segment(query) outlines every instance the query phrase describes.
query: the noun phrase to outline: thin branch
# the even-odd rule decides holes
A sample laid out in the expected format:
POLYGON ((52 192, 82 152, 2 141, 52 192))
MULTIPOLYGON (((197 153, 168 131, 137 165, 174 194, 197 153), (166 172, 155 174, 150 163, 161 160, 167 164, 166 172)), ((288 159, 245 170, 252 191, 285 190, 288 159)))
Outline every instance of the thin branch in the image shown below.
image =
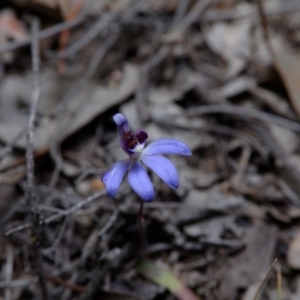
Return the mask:
MULTIPOLYGON (((32 97, 31 98, 30 111, 26 133, 27 142, 26 147, 25 164, 26 162, 26 176, 27 180, 26 193, 26 199, 29 203, 29 205, 31 212, 31 221, 33 225, 35 223, 36 215, 36 195, 34 185, 34 172, 35 168, 34 161, 34 136, 36 115, 37 111, 37 107, 40 95, 40 89, 38 80, 39 64, 39 42, 37 38, 39 30, 39 22, 37 19, 33 19, 31 25, 31 57, 32 61, 33 81, 32 97)), ((31 236, 35 236, 34 229, 31 236)), ((35 226, 32 227, 35 228, 35 226)))
MULTIPOLYGON (((67 210, 65 211, 64 215, 67 216, 68 216, 87 205, 101 197, 105 196, 106 195, 106 191, 104 190, 105 191, 100 191, 90 196, 85 199, 84 199, 73 206, 67 210)), ((48 224, 50 222, 50 218, 46 220, 46 224, 48 224)))
POLYGON ((100 16, 98 21, 86 32, 85 32, 83 36, 73 44, 63 51, 58 52, 57 55, 53 55, 56 57, 61 58, 65 58, 69 56, 74 54, 79 51, 87 45, 94 39, 104 30, 106 29, 108 25, 112 22, 115 17, 115 14, 105 14, 104 16, 100 16))
POLYGON ((34 74, 33 83, 32 98, 31 102, 30 113, 27 130, 26 164, 27 186, 27 198, 29 202, 32 213, 32 231, 33 245, 36 257, 34 257, 39 279, 39 282, 42 292, 44 300, 48 300, 49 296, 42 268, 42 260, 40 248, 40 243, 42 232, 40 221, 40 217, 37 211, 36 202, 36 194, 34 188, 34 135, 37 107, 40 96, 40 89, 38 77, 40 60, 39 62, 39 42, 38 35, 40 23, 38 19, 34 18, 32 21, 32 30, 31 34, 32 38, 31 44, 32 64, 32 69, 34 74))
POLYGON ((267 271, 262 282, 261 283, 253 299, 254 300, 258 300, 260 294, 264 286, 267 281, 272 270, 276 264, 278 260, 276 257, 267 271))
POLYGON ((31 46, 32 50, 32 67, 34 75, 33 82, 32 99, 30 109, 30 113, 27 130, 27 136, 26 159, 26 164, 27 186, 27 193, 31 208, 35 207, 35 197, 33 189, 34 189, 34 136, 35 124, 37 109, 37 105, 39 100, 40 94, 40 89, 38 80, 39 64, 39 43, 36 37, 39 29, 39 23, 37 19, 34 19, 32 23, 32 42, 31 46))
POLYGON ((69 221, 67 218, 65 218, 57 236, 50 247, 42 251, 45 253, 50 253, 56 249, 59 243, 62 239, 64 234, 66 231, 69 221))
POLYGON ((204 105, 199 107, 188 110, 184 115, 187 117, 193 117, 201 115, 210 114, 227 114, 232 115, 238 118, 245 118, 256 119, 266 123, 272 123, 288 128, 297 132, 300 132, 300 125, 298 122, 294 121, 278 116, 272 114, 259 111, 252 109, 245 108, 241 107, 237 107, 236 105, 204 105))
POLYGON ((9 236, 14 233, 17 232, 22 231, 24 230, 32 227, 32 225, 28 223, 24 224, 22 224, 15 227, 6 231, 5 234, 5 236, 9 236))
MULTIPOLYGON (((66 210, 62 210, 51 216, 46 219, 45 218, 44 224, 47 225, 61 218, 62 217, 66 217, 71 215, 82 208, 96 200, 106 195, 106 191, 100 191, 82 200, 66 210)), ((5 235, 8 236, 14 233, 31 227, 33 225, 29 224, 23 224, 6 231, 5 235)))
POLYGON ((30 284, 35 283, 38 281, 36 277, 32 278, 28 278, 11 281, 10 282, 4 281, 0 281, 0 287, 1 289, 8 288, 8 287, 13 288, 28 287, 30 284))
MULTIPOLYGON (((40 41, 47 38, 59 33, 64 30, 72 28, 82 23, 85 19, 85 15, 80 15, 78 18, 71 22, 66 22, 60 23, 44 30, 39 32, 38 35, 38 40, 40 41)), ((0 47, 0 55, 1 55, 7 52, 12 51, 23 46, 28 46, 31 42, 31 37, 29 37, 23 40, 9 43, 4 45, 5 46, 0 47)))
POLYGON ((110 229, 113 225, 117 219, 119 215, 119 209, 117 208, 115 208, 113 212, 107 221, 104 225, 99 231, 98 233, 97 233, 99 237, 102 236, 104 236, 110 229))
POLYGON ((186 16, 176 27, 178 29, 184 31, 188 28, 197 20, 198 20, 209 7, 219 0, 198 0, 197 4, 196 4, 186 16))

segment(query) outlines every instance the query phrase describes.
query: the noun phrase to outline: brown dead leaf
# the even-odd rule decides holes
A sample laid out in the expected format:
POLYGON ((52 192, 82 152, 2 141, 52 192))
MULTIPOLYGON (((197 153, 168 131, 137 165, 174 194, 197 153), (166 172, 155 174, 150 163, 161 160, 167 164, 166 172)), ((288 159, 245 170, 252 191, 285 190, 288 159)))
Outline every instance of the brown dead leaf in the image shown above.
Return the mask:
POLYGON ((194 189, 190 190, 188 195, 185 200, 183 207, 174 214, 174 218, 175 218, 177 222, 182 223, 191 222, 189 221, 200 219, 204 216, 212 212, 219 212, 224 213, 235 209, 241 206, 244 202, 244 198, 239 196, 229 195, 222 193, 220 186, 217 185, 209 189, 198 190, 194 189))
POLYGON ((287 90, 291 103, 298 117, 300 118, 300 53, 296 53, 280 36, 275 36, 271 39, 271 43, 274 55, 274 60, 275 66, 283 81, 287 90))
POLYGON ((20 40, 24 39, 28 37, 28 33, 23 23, 20 21, 12 10, 6 9, 7 10, 3 10, 0 14, 0 35, 3 35, 5 39, 9 39, 20 40))
MULTIPOLYGON (((13 11, 9 9, 5 9, 0 12, 0 47, 7 43, 10 40, 15 40, 17 41, 22 40, 28 37, 28 33, 24 25, 17 17, 13 11)), ((6 62, 11 62, 13 58, 13 54, 11 53, 5 53, 7 54, 1 56, 1 59, 5 61, 6 62)))
POLYGON ((223 262, 221 267, 218 265, 214 266, 216 271, 216 275, 221 281, 221 285, 219 293, 222 295, 222 299, 233 299, 234 296, 239 288, 245 288, 263 279, 273 259, 277 236, 277 231, 275 227, 263 223, 257 222, 249 228, 244 236, 245 238, 246 247, 244 251, 223 262))
MULTIPOLYGON (((114 87, 107 87, 91 82, 74 97, 67 111, 63 116, 63 120, 59 122, 48 117, 53 109, 53 105, 57 99, 54 92, 64 87, 64 83, 55 80, 44 90, 44 84, 41 82, 41 89, 44 96, 39 104, 40 111, 44 112, 45 116, 41 118, 35 133, 35 150, 48 148, 54 135, 58 133, 61 140, 74 133, 80 128, 88 123, 99 114, 105 111, 115 105, 119 104, 130 96, 135 90, 138 83, 138 68, 133 65, 129 64, 124 67, 124 75, 119 85, 114 87), (56 87, 51 89, 51 85, 56 87)), ((0 111, 0 139, 5 142, 9 143, 26 128, 27 120, 26 111, 20 109, 18 99, 22 96, 23 101, 26 96, 30 99, 30 83, 22 87, 22 78, 17 77, 2 85, 0 89, 1 103, 2 107, 5 107, 5 111, 0 111), (18 84, 19 89, 15 89, 16 84, 18 84)), ((16 142, 17 146, 23 148, 26 146, 26 137, 24 136, 16 142)), ((50 77, 46 77, 50 82, 50 77)), ((41 81, 45 81, 43 76, 41 81)), ((30 81, 23 80, 25 83, 30 81)))
POLYGON ((20 167, 12 168, 14 169, 7 171, 9 172, 1 173, 0 176, 0 184, 15 184, 20 182, 25 176, 25 167, 23 166, 18 166, 20 167))
POLYGON ((223 216, 202 221, 203 222, 198 222, 190 224, 183 226, 183 229, 186 235, 193 238, 205 237, 209 239, 220 239, 224 231, 229 228, 232 227, 234 217, 231 215, 229 216, 223 216))
POLYGON ((295 152, 299 145, 299 136, 293 131, 289 129, 285 128, 272 124, 270 124, 270 130, 272 135, 277 141, 282 148, 290 155, 295 152))
POLYGON ((218 22, 209 29, 206 34, 206 40, 210 48, 216 53, 223 57, 227 61, 228 65, 226 72, 226 77, 231 78, 237 74, 245 67, 247 58, 250 54, 250 33, 253 21, 250 19, 243 19, 242 21, 238 21, 231 24, 218 22))
MULTIPOLYGON (((69 1, 68 3, 64 0, 58 0, 59 2, 61 11, 64 16, 64 19, 69 22, 75 19, 77 16, 81 11, 83 7, 84 3, 85 0, 78 0, 71 6, 69 6, 69 1)), ((62 31, 59 38, 59 51, 64 51, 68 43, 71 31, 68 29, 66 30, 62 31)), ((62 58, 57 61, 58 70, 59 74, 63 74, 65 70, 65 63, 63 58, 62 58)))
POLYGON ((298 230, 295 234, 295 235, 292 241, 290 242, 288 250, 287 259, 288 264, 291 268, 296 269, 300 269, 300 231, 298 230))
POLYGON ((75 132, 82 126, 85 125, 100 113, 115 105, 120 103, 130 96, 134 91, 138 83, 138 71, 136 66, 127 64, 124 68, 124 74, 122 82, 117 87, 109 88, 95 84, 90 84, 74 97, 68 111, 64 116, 62 126, 57 130, 65 132, 66 136, 75 132))

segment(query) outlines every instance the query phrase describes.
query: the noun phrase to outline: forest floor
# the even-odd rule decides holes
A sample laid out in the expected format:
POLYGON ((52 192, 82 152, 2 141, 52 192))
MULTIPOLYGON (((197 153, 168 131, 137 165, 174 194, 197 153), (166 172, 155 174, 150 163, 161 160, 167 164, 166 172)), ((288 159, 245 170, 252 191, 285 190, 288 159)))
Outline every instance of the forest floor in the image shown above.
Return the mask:
POLYGON ((233 1, 228 0, 1 0, 0 6, 0 300, 54 299, 65 300, 173 300, 300 300, 300 26, 300 0, 233 1), (170 157, 178 170, 180 185, 178 189, 171 189, 157 177, 151 174, 155 191, 155 201, 144 204, 142 230, 138 220, 139 201, 125 178, 114 200, 107 196, 101 175, 117 161, 126 157, 119 145, 118 131, 112 117, 118 112, 126 116, 133 130, 142 129, 149 134, 148 142, 167 137, 182 140, 191 148, 193 155, 189 157, 170 157))

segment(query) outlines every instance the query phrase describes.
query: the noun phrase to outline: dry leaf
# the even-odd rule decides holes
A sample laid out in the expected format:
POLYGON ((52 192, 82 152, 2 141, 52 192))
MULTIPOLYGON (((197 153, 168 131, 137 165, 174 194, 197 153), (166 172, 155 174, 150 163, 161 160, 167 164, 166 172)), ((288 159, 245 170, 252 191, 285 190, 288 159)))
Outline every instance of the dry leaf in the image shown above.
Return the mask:
POLYGON ((219 22, 212 26, 207 32, 206 36, 206 40, 210 48, 215 52, 224 58, 228 63, 228 67, 226 72, 227 78, 231 78, 240 72, 246 65, 246 60, 250 54, 250 31, 252 27, 252 19, 244 19, 244 20, 232 23, 232 24, 223 23, 219 22))
POLYGON ((274 60, 275 66, 283 81, 287 90, 292 105, 299 118, 300 116, 300 53, 296 53, 283 39, 278 36, 272 38, 271 43, 274 54, 274 60))
POLYGON ((298 230, 295 235, 292 241, 290 242, 288 250, 287 259, 288 264, 291 268, 296 269, 300 269, 300 231, 298 230))
MULTIPOLYGON (((61 122, 56 119, 54 120, 48 117, 52 112, 55 99, 55 92, 65 85, 54 79, 47 87, 42 83, 41 88, 43 96, 39 105, 39 111, 45 113, 44 117, 40 119, 38 126, 35 133, 35 150, 48 148, 54 136, 58 134, 61 140, 74 133, 80 128, 88 123, 99 114, 127 99, 136 89, 138 82, 138 68, 133 65, 126 65, 124 68, 124 75, 119 86, 111 87, 101 86, 91 82, 76 95, 72 98, 72 102, 63 116, 61 122), (57 88, 51 88, 51 84, 57 88)), ((23 131, 27 123, 27 116, 26 111, 20 109, 18 101, 21 95, 26 104, 25 96, 30 100, 30 84, 23 85, 20 78, 16 76, 1 86, 0 93, 0 105, 5 108, 5 113, 2 112, 0 120, 0 139, 5 142, 9 143, 19 134, 23 131), (19 89, 14 89, 15 84, 18 84, 19 89)), ((17 146, 23 148, 27 145, 25 135, 15 143, 17 146)), ((46 77, 50 82, 50 77, 46 73, 41 81, 45 82, 46 77)))
MULTIPOLYGON (((18 41, 24 39, 28 37, 28 33, 24 25, 23 24, 17 17, 13 11, 9 9, 5 9, 0 12, 0 47, 7 43, 10 40, 14 40, 18 41)), ((13 54, 11 53, 7 53, 3 55, 2 54, 1 58, 4 62, 8 63, 12 61, 13 59, 13 54)))
POLYGON ((28 33, 23 24, 17 17, 13 11, 8 9, 4 10, 0 13, 0 36, 4 37, 5 40, 9 39, 20 40, 25 39, 28 35, 28 33))
MULTIPOLYGON (((247 231, 244 236, 246 244, 245 250, 226 261, 224 265, 220 267, 217 265, 212 268, 219 270, 216 274, 218 278, 222 279, 220 292, 223 296, 223 299, 231 299, 239 288, 245 288, 263 279, 272 261, 277 238, 277 228, 258 222, 252 225, 247 231)), ((224 264, 221 261, 220 264, 224 264)))

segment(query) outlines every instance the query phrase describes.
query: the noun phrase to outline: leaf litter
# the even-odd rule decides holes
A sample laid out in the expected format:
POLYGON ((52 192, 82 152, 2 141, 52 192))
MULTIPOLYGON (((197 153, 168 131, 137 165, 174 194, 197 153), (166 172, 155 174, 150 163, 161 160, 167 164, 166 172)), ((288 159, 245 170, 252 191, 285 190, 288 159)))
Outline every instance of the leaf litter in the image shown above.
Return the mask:
POLYGON ((299 48, 300 7, 298 1, 266 1, 259 8, 254 2, 221 0, 145 1, 34 1, 4 1, 0 6, 0 196, 0 299, 46 299, 78 300, 101 299, 200 299, 207 300, 254 299, 259 290, 260 299, 296 299, 300 298, 299 271, 300 180, 299 139, 299 48), (153 176, 156 195, 154 202, 145 204, 144 210, 145 225, 146 257, 141 258, 141 239, 137 224, 138 200, 124 181, 116 199, 107 198, 101 175, 112 164, 123 157, 118 147, 117 131, 111 117, 118 112, 125 114, 135 130, 142 128, 148 132, 150 141, 165 137, 179 138, 190 146, 194 156, 174 159, 180 178, 179 190, 172 190, 153 176), (38 77, 40 95, 34 125, 34 169, 33 202, 28 197, 28 162, 26 137, 36 75, 31 66, 33 41, 38 43, 40 66, 38 77), (35 34, 31 29, 37 18, 41 30, 35 34), (275 258, 275 267, 266 275, 275 258))

